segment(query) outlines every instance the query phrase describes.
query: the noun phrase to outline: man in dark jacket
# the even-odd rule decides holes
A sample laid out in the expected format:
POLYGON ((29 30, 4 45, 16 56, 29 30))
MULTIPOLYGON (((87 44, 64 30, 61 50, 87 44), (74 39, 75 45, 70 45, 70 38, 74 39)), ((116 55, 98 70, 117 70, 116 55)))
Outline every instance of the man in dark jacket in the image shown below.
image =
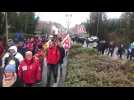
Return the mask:
POLYGON ((109 50, 108 51, 108 55, 111 54, 111 58, 112 57, 115 47, 114 43, 112 42, 111 41, 108 48, 109 50))
POLYGON ((120 59, 122 59, 122 55, 125 53, 125 49, 123 45, 124 44, 121 44, 118 49, 118 53, 120 57, 120 59))
POLYGON ((60 58, 59 62, 60 68, 60 75, 62 78, 62 70, 63 62, 65 55, 65 49, 63 47, 62 42, 61 44, 62 40, 61 37, 58 42, 58 46, 60 51, 60 58))

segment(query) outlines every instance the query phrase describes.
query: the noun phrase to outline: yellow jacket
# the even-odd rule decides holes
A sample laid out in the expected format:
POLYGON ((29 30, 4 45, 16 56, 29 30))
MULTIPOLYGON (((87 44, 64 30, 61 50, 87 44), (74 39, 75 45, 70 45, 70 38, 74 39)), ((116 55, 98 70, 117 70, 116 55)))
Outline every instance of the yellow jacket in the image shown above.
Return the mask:
POLYGON ((43 45, 44 50, 48 49, 49 47, 49 43, 51 40, 48 41, 48 42, 43 45))

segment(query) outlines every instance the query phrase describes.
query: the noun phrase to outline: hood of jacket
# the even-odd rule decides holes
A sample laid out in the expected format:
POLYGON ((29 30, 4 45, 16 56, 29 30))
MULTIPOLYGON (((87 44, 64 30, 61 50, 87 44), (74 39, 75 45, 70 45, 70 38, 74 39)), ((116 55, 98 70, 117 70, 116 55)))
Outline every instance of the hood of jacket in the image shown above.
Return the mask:
POLYGON ((15 55, 17 52, 17 47, 15 46, 11 46, 8 50, 12 49, 16 51, 15 52, 13 55, 15 55))

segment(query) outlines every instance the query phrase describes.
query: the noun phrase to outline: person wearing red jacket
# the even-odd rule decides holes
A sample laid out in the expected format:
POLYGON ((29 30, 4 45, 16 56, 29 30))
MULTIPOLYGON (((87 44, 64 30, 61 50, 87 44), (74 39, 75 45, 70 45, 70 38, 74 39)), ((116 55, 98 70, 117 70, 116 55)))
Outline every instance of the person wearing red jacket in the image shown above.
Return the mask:
POLYGON ((44 59, 46 56, 45 57, 45 52, 42 46, 43 45, 39 45, 38 47, 38 51, 37 52, 34 56, 35 57, 38 59, 39 59, 41 66, 41 73, 43 69, 44 59))
POLYGON ((52 42, 49 42, 49 48, 48 49, 46 58, 48 70, 47 79, 47 84, 48 88, 50 86, 51 76, 51 72, 53 74, 55 83, 57 82, 58 67, 58 65, 60 57, 60 52, 57 46, 56 46, 54 41, 50 41, 52 42))
POLYGON ((2 65, 2 57, 4 53, 4 48, 3 41, 0 37, 0 88, 2 85, 2 74, 3 72, 1 67, 2 65))
POLYGON ((32 42, 28 42, 26 46, 27 49, 31 51, 33 51, 33 43, 32 42))
POLYGON ((2 40, 0 40, 0 67, 2 63, 2 57, 4 53, 4 48, 2 40))
POLYGON ((31 51, 27 51, 25 54, 25 58, 20 64, 18 68, 18 75, 20 79, 24 83, 26 87, 29 87, 36 86, 36 82, 37 84, 41 79, 41 71, 39 59, 33 57, 32 52, 31 51))

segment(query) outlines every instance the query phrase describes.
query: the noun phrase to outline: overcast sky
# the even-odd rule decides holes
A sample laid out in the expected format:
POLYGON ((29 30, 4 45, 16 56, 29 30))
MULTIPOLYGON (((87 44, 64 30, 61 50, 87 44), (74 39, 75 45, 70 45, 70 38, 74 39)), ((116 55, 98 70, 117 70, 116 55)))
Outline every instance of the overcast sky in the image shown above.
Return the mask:
MULTIPOLYGON (((61 24, 65 27, 67 27, 66 23, 66 19, 67 20, 65 15, 68 14, 72 14, 70 27, 72 27, 76 24, 80 24, 82 22, 86 21, 89 16, 90 13, 88 12, 36 12, 37 17, 39 14, 40 20, 45 21, 52 21, 57 22, 61 24)), ((119 18, 121 14, 121 12, 107 12, 108 19, 109 18, 119 18)))

